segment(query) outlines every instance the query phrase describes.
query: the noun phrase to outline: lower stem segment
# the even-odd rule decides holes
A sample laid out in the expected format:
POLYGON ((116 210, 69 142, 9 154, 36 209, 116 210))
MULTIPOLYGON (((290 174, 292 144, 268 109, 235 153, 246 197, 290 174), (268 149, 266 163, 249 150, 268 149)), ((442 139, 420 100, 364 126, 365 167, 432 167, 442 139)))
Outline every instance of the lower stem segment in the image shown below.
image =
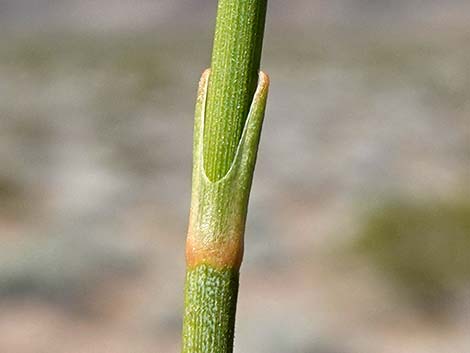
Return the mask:
POLYGON ((182 353, 232 353, 233 349, 234 328, 239 276, 238 269, 225 268, 219 269, 207 264, 201 264, 193 268, 189 268, 186 276, 185 299, 185 308, 183 326, 183 346, 182 353))

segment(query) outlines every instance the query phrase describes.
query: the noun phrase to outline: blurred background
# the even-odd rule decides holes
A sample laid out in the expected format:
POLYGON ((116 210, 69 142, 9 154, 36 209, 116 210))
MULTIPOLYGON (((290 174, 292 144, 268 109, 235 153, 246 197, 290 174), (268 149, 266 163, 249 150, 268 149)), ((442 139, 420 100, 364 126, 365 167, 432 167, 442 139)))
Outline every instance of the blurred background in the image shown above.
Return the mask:
MULTIPOLYGON (((425 353, 470 352, 470 64, 470 2, 463 0, 306 0, 292 1, 270 0, 262 64, 272 83, 249 211, 237 317, 235 353, 425 353)), ((198 79, 203 69, 209 66, 217 0, 0 0, 0 351, 7 353, 122 353, 179 352, 184 280, 184 243, 189 209, 193 113, 198 79)))

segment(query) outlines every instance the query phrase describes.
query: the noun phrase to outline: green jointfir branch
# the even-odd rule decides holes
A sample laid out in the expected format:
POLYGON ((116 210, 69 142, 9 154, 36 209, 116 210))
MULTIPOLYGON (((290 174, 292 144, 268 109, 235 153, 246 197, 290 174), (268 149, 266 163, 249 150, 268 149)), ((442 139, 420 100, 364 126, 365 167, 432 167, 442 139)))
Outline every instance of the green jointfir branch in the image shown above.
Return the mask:
POLYGON ((267 97, 269 81, 268 76, 259 70, 267 0, 220 0, 218 10, 211 69, 204 72, 200 81, 195 115, 191 209, 186 249, 187 272, 186 277, 182 353, 231 353, 233 349, 234 326, 238 289, 239 270, 243 253, 243 241, 248 203, 267 97))
POLYGON ((209 180, 216 180, 225 175, 233 159, 253 97, 257 85, 264 29, 267 0, 219 0, 217 17, 208 90, 207 111, 205 118, 204 137, 204 164, 209 180))

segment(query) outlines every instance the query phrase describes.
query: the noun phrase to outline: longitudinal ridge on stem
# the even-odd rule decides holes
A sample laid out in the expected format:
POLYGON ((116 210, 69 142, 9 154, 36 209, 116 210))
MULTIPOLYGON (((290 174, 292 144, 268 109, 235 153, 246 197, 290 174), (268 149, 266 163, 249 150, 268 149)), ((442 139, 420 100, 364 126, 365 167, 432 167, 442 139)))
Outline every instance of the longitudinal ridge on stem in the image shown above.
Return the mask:
POLYGON ((235 153, 257 84, 260 62, 267 4, 267 0, 219 0, 212 56, 211 67, 212 72, 209 80, 204 137, 204 162, 209 179, 216 180, 222 177, 227 172, 235 153))

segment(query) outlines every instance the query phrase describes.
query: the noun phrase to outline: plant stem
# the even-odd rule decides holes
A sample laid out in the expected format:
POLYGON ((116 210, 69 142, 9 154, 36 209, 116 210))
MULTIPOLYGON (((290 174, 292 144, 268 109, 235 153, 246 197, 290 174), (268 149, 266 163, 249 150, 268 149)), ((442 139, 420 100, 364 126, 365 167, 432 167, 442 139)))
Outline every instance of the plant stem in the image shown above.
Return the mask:
POLYGON ((263 120, 269 81, 266 75, 260 71, 258 83, 242 135, 231 168, 223 178, 215 182, 208 179, 203 166, 203 132, 208 80, 211 70, 206 70, 201 79, 200 83, 195 116, 192 191, 191 207, 186 252, 187 270, 185 292, 185 308, 183 326, 183 353, 231 353, 233 348, 233 339, 239 272, 243 251, 243 241, 248 202, 263 120))
POLYGON ((194 135, 192 191, 190 216, 186 250, 187 270, 185 292, 185 307, 183 325, 183 353, 231 353, 233 349, 234 326, 238 289, 239 270, 243 253, 243 241, 249 196, 256 159, 268 90, 269 80, 259 69, 267 0, 219 0, 211 70, 206 70, 201 78, 196 106, 194 135))
POLYGON ((203 264, 187 272, 185 304, 185 323, 183 331, 183 352, 200 353, 225 353, 232 352, 233 346, 234 325, 238 288, 238 280, 239 274, 237 270, 229 269, 217 269, 207 265, 203 264))
POLYGON ((267 0, 219 0, 210 75, 208 89, 207 106, 204 130, 204 166, 209 179, 215 181, 223 177, 227 172, 234 157, 257 84, 264 30, 267 0))

